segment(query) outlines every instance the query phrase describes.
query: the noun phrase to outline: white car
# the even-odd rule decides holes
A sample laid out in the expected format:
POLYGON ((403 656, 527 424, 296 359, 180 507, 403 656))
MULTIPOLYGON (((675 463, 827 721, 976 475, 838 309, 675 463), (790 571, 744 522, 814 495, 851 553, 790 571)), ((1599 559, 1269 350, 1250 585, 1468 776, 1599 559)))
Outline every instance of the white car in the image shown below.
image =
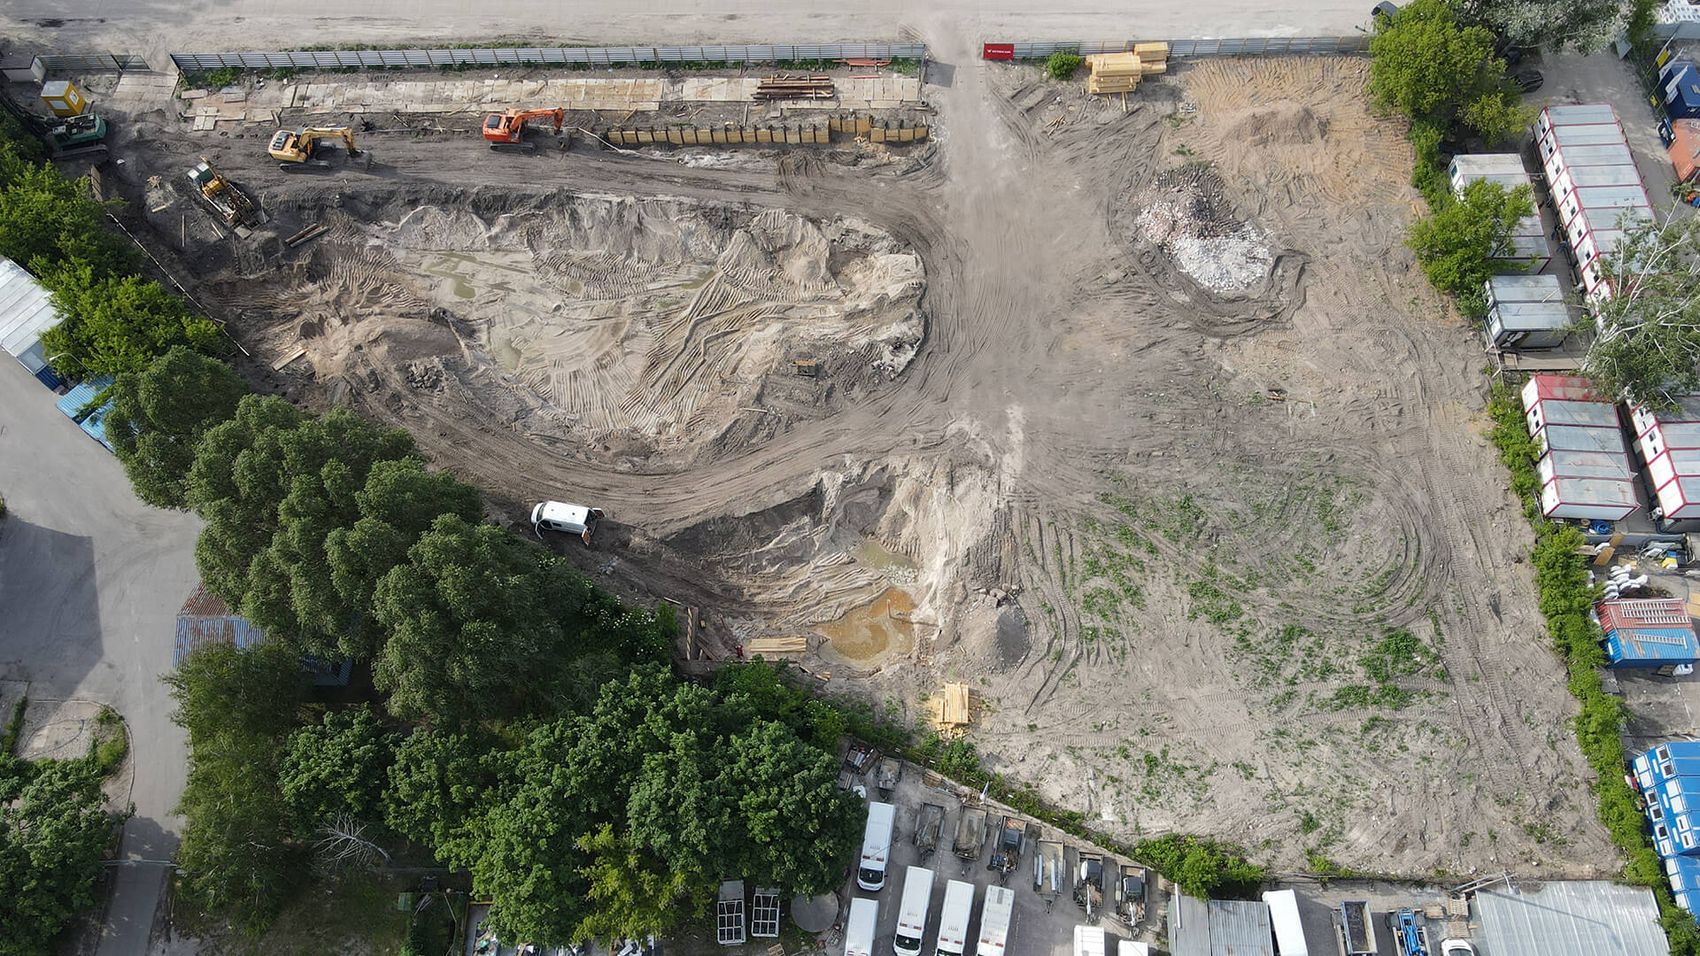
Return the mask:
POLYGON ((1467 940, 1459 938, 1449 938, 1442 941, 1440 948, 1440 956, 1478 956, 1472 943, 1467 940))
POLYGON ((543 530, 555 531, 579 535, 586 544, 591 543, 591 538, 597 524, 604 514, 602 509, 556 501, 545 501, 534 506, 531 518, 535 533, 540 537, 543 530))

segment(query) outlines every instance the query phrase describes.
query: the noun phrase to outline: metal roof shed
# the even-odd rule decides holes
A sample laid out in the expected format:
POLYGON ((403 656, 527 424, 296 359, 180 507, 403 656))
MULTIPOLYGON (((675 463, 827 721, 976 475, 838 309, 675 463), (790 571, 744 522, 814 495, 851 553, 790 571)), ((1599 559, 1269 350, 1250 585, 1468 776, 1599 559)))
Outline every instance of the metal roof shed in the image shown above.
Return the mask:
POLYGON ((1568 125, 1587 125, 1619 121, 1611 104, 1562 104, 1545 107, 1541 110, 1538 121, 1540 131, 1544 132, 1553 127, 1568 125))
POLYGON ((1177 892, 1170 899, 1167 931, 1172 956, 1211 956, 1209 911, 1206 902, 1177 892))
POLYGON ((1700 660, 1700 640, 1682 602, 1668 599, 1602 601, 1595 609, 1603 632, 1609 666, 1617 668, 1651 668, 1667 673, 1678 665, 1692 665, 1700 660))
POLYGON ((1269 905, 1259 901, 1209 900, 1208 907, 1211 948, 1211 956, 1275 956, 1269 905))
POLYGON ((15 358, 33 374, 40 373, 47 365, 40 343, 41 335, 58 324, 62 319, 52 305, 50 293, 20 266, 8 259, 0 256, 0 348, 15 358))
POLYGON ((1478 891, 1474 901, 1483 953, 1505 956, 1668 956, 1669 945, 1658 919, 1657 907, 1651 890, 1603 881, 1552 882, 1514 891, 1498 889, 1478 891))

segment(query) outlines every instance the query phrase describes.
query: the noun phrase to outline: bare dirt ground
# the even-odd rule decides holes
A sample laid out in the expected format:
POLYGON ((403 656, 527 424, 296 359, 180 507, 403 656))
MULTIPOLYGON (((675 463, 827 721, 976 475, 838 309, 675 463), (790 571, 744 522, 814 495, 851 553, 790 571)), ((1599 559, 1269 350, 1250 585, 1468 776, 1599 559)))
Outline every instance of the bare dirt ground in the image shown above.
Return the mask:
POLYGON ((1283 869, 1342 866, 1401 875, 1495 869, 1581 876, 1614 868, 1567 725, 1572 705, 1535 613, 1526 532, 1484 438, 1480 349, 1423 283, 1401 241, 1413 207, 1402 131, 1364 111, 1365 63, 1349 58, 1197 62, 1122 100, 1095 100, 1030 68, 978 64, 965 48, 938 51, 960 67, 934 97, 936 142, 893 154, 853 149, 736 155, 490 154, 476 139, 430 135, 385 139, 375 170, 285 176, 264 158, 261 137, 186 137, 173 116, 134 117, 130 167, 114 179, 141 204, 161 258, 252 352, 262 382, 309 404, 340 402, 410 429, 439 463, 491 490, 504 521, 545 496, 600 504, 616 523, 594 549, 565 551, 621 592, 699 605, 713 654, 764 635, 813 634, 805 665, 900 717, 918 720, 921 698, 945 679, 971 682, 984 706, 973 738, 988 761, 1127 837, 1182 830, 1232 838, 1283 869), (167 183, 203 153, 256 193, 274 217, 270 240, 233 245, 167 183), (332 230, 291 251, 276 239, 317 220, 332 230), (796 359, 818 360, 816 377, 796 375, 796 359))

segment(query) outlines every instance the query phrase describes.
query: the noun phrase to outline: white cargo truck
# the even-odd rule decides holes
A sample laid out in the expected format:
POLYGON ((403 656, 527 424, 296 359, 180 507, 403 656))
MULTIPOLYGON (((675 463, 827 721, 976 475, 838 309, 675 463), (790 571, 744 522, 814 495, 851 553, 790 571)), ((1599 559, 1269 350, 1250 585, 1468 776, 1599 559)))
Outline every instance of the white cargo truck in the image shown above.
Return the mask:
POLYGON ((1261 898, 1269 907, 1271 925, 1278 956, 1309 956, 1308 946, 1300 916, 1296 894, 1293 890, 1265 891, 1261 898))
POLYGON ((1015 893, 1009 888, 989 885, 981 920, 975 956, 1004 956, 1008 933, 1011 923, 1015 893))
POLYGON ((877 925, 878 909, 877 901, 863 898, 852 898, 846 924, 846 941, 845 956, 872 956, 877 925))
POLYGON ((948 881, 942 908, 940 925, 936 939, 936 956, 964 956, 971 918, 975 888, 972 884, 956 880, 948 881))
POLYGON ((876 893, 884 888, 887 864, 889 860, 895 820, 895 808, 891 803, 870 802, 857 876, 857 886, 863 890, 876 893))
POLYGON ((922 948, 924 933, 930 909, 931 892, 934 879, 933 871, 924 867, 908 866, 905 872, 901 906, 896 927, 893 947, 898 956, 918 956, 922 948))

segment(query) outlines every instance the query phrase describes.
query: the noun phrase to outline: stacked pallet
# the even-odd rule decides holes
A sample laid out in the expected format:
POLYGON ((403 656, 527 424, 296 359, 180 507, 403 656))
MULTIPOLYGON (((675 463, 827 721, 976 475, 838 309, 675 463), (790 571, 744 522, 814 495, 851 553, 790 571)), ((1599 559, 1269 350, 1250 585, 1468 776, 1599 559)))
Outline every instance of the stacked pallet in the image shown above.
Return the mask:
POLYGON ((833 99, 836 95, 834 83, 830 76, 817 74, 793 76, 781 74, 767 77, 759 81, 753 97, 758 101, 833 99))
POLYGON ((1169 48, 1167 42, 1135 43, 1133 51, 1117 53, 1092 55, 1085 58, 1090 68, 1088 91, 1094 94, 1126 93, 1135 90, 1143 76, 1166 73, 1169 48))

